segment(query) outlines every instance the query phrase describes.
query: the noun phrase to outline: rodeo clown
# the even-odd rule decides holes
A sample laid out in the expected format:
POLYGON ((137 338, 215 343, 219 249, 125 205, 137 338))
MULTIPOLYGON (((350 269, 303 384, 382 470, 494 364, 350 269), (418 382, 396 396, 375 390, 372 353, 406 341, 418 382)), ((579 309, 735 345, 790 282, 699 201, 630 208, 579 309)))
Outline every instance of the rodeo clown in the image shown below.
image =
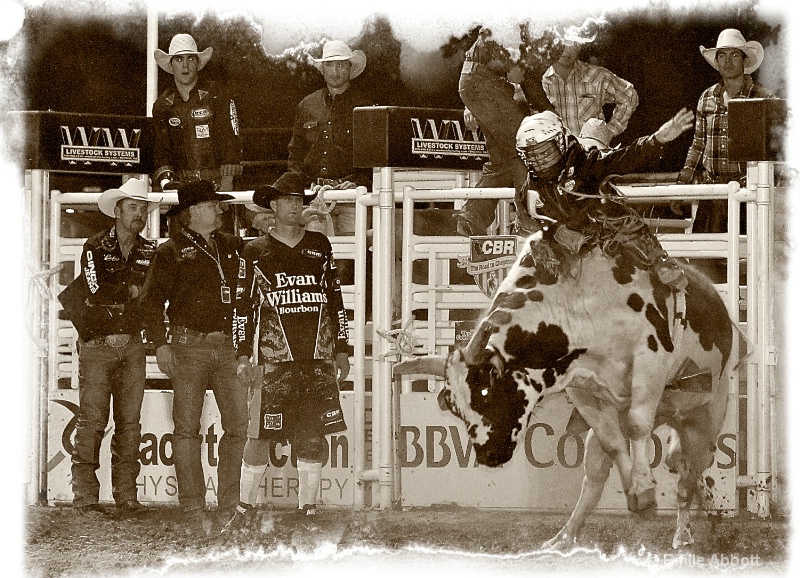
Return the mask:
POLYGON ((597 244, 607 253, 613 253, 621 247, 626 247, 636 259, 655 273, 661 282, 679 290, 684 290, 688 283, 683 271, 673 259, 667 256, 655 236, 637 214, 630 208, 608 182, 608 176, 634 172, 644 169, 658 161, 666 144, 693 126, 693 113, 684 108, 651 135, 639 139, 630 145, 605 151, 584 149, 576 137, 567 131, 557 114, 547 111, 528 116, 522 121, 516 136, 517 151, 528 169, 528 178, 516 206, 527 208, 532 217, 545 224, 550 224, 546 233, 571 254, 578 254, 583 246, 597 244))
POLYGON ((289 441, 296 459, 299 480, 298 507, 303 515, 315 514, 321 479, 321 468, 326 455, 325 435, 346 430, 340 405, 338 384, 348 376, 349 370, 347 317, 329 240, 324 234, 301 227, 301 214, 311 195, 305 195, 303 176, 288 173, 272 186, 259 186, 252 197, 255 205, 275 211, 275 226, 267 234, 248 243, 244 250, 245 276, 237 301, 239 353, 239 372, 251 381, 249 430, 242 463, 239 505, 223 532, 249 527, 255 522, 257 494, 267 466, 270 440, 285 444, 289 441), (241 354, 253 350, 252 359, 241 354))
POLYGON ((64 308, 60 317, 70 320, 78 331, 79 381, 79 409, 71 466, 74 509, 78 515, 89 517, 103 516, 105 510, 98 504, 100 484, 97 477, 101 442, 108 424, 112 398, 114 431, 111 442, 111 465, 112 495, 119 513, 126 515, 140 514, 146 509, 138 502, 136 481, 140 470, 139 449, 141 434, 140 416, 146 378, 146 357, 143 342, 139 297, 156 245, 155 241, 147 240, 140 235, 145 226, 149 209, 159 203, 148 201, 148 182, 132 178, 116 189, 110 189, 101 194, 97 203, 101 212, 115 220, 113 226, 91 237, 85 242, 81 258, 81 273, 58 297, 64 308))
POLYGON ((211 46, 199 53, 195 40, 189 34, 178 34, 171 39, 168 54, 159 49, 155 50, 154 57, 160 68, 172 75, 175 83, 161 94, 152 106, 155 132, 153 183, 163 190, 176 190, 179 183, 203 179, 212 181, 218 190, 233 191, 233 177, 242 174, 238 119, 235 102, 221 85, 200 78, 199 73, 208 64, 213 52, 211 46))

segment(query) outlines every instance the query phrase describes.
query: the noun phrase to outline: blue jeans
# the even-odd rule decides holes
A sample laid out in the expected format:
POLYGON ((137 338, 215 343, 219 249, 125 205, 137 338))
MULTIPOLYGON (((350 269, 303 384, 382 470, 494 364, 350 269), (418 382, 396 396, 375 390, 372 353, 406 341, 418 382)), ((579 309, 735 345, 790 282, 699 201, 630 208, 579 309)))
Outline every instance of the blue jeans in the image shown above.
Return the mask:
POLYGON ((238 503, 242 456, 247 434, 248 416, 247 404, 248 392, 247 385, 236 375, 237 361, 231 337, 226 335, 221 340, 213 340, 188 333, 172 339, 171 347, 174 359, 173 392, 173 420, 174 424, 173 447, 180 505, 187 511, 203 509, 205 505, 206 486, 201 461, 201 448, 200 421, 206 389, 212 388, 220 414, 223 433, 219 440, 217 474, 218 506, 220 510, 232 510, 238 503))
POLYGON ((139 452, 141 437, 140 415, 145 385, 145 349, 138 336, 133 336, 132 341, 123 347, 112 347, 99 340, 80 343, 79 360, 79 412, 72 455, 72 485, 75 507, 98 503, 100 485, 96 472, 99 467, 99 453, 105 430, 108 425, 112 398, 114 430, 111 440, 111 463, 112 495, 117 505, 137 497, 136 479, 140 471, 139 452))
MULTIPOLYGON (((522 121, 530 112, 525 105, 514 100, 514 88, 511 83, 482 66, 478 66, 469 74, 461 74, 459 84, 459 94, 463 103, 475 116, 484 135, 487 149, 490 159, 490 166, 485 166, 476 187, 514 187, 519 193, 527 178, 527 169, 516 152, 516 133, 522 121)), ((493 199, 471 199, 466 202, 460 213, 485 230, 494 221, 494 212, 498 201, 493 199)))

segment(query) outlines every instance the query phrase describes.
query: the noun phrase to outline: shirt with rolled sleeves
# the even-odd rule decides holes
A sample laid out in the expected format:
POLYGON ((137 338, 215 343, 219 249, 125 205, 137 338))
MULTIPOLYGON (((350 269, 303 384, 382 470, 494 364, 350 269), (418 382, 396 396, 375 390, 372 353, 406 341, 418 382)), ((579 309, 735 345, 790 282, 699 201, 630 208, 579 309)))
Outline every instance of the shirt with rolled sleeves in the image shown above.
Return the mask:
POLYGON ((123 256, 116 234, 116 225, 89 238, 84 244, 80 262, 82 272, 59 297, 64 307, 63 317, 71 320, 83 341, 107 335, 122 334, 140 335, 143 326, 140 311, 140 295, 152 259, 156 250, 156 242, 137 235, 127 258, 123 256))
POLYGON ((186 227, 181 234, 168 240, 158 247, 146 280, 141 304, 147 337, 158 347, 167 343, 164 305, 168 302, 166 313, 170 326, 182 326, 201 333, 223 332, 232 337, 235 317, 235 290, 240 276, 244 277, 244 263, 241 258, 242 238, 218 230, 211 234, 217 248, 212 248, 200 234, 186 227), (225 291, 229 298, 226 304, 225 291))

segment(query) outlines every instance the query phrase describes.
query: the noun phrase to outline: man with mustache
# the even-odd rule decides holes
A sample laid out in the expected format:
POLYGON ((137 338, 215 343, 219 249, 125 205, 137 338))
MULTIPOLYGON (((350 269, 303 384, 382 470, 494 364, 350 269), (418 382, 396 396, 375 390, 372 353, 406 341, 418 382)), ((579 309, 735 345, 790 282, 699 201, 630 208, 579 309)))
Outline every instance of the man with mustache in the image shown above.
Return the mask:
POLYGON ((77 331, 80 375, 78 419, 72 456, 72 475, 73 503, 76 514, 88 517, 101 517, 105 512, 98 502, 100 485, 97 475, 100 447, 109 419, 113 399, 114 432, 111 441, 112 493, 118 512, 127 515, 141 514, 145 508, 138 502, 136 480, 140 470, 139 449, 141 434, 140 414, 145 385, 145 353, 139 304, 139 295, 156 248, 155 241, 147 240, 140 235, 145 226, 150 206, 159 204, 148 200, 148 184, 132 177, 119 188, 106 190, 98 199, 99 211, 115 219, 113 226, 89 238, 84 245, 81 260, 81 274, 58 296, 64 308, 62 317, 71 320, 77 331))

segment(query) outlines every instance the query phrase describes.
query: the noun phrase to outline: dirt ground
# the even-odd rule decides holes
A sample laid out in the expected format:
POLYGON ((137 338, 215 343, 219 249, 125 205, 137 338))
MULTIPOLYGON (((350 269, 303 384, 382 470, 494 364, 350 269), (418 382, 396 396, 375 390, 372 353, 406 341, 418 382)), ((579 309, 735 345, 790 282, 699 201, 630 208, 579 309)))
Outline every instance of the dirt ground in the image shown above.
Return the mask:
POLYGON ((112 514, 96 522, 77 517, 69 507, 29 507, 25 521, 24 570, 28 576, 46 577, 143 576, 315 576, 434 576, 446 571, 446 576, 530 576, 532 572, 563 575, 629 572, 706 575, 710 573, 785 574, 790 567, 790 525, 787 519, 724 518, 695 514, 692 521, 696 543, 679 551, 670 548, 675 521, 672 515, 633 516, 596 513, 589 518, 580 538, 579 547, 568 553, 536 551, 542 543, 553 536, 568 518, 568 514, 448 507, 358 511, 323 506, 315 517, 300 517, 295 511, 260 509, 257 528, 228 535, 191 529, 182 523, 177 506, 154 507, 137 519, 121 519, 112 514))

